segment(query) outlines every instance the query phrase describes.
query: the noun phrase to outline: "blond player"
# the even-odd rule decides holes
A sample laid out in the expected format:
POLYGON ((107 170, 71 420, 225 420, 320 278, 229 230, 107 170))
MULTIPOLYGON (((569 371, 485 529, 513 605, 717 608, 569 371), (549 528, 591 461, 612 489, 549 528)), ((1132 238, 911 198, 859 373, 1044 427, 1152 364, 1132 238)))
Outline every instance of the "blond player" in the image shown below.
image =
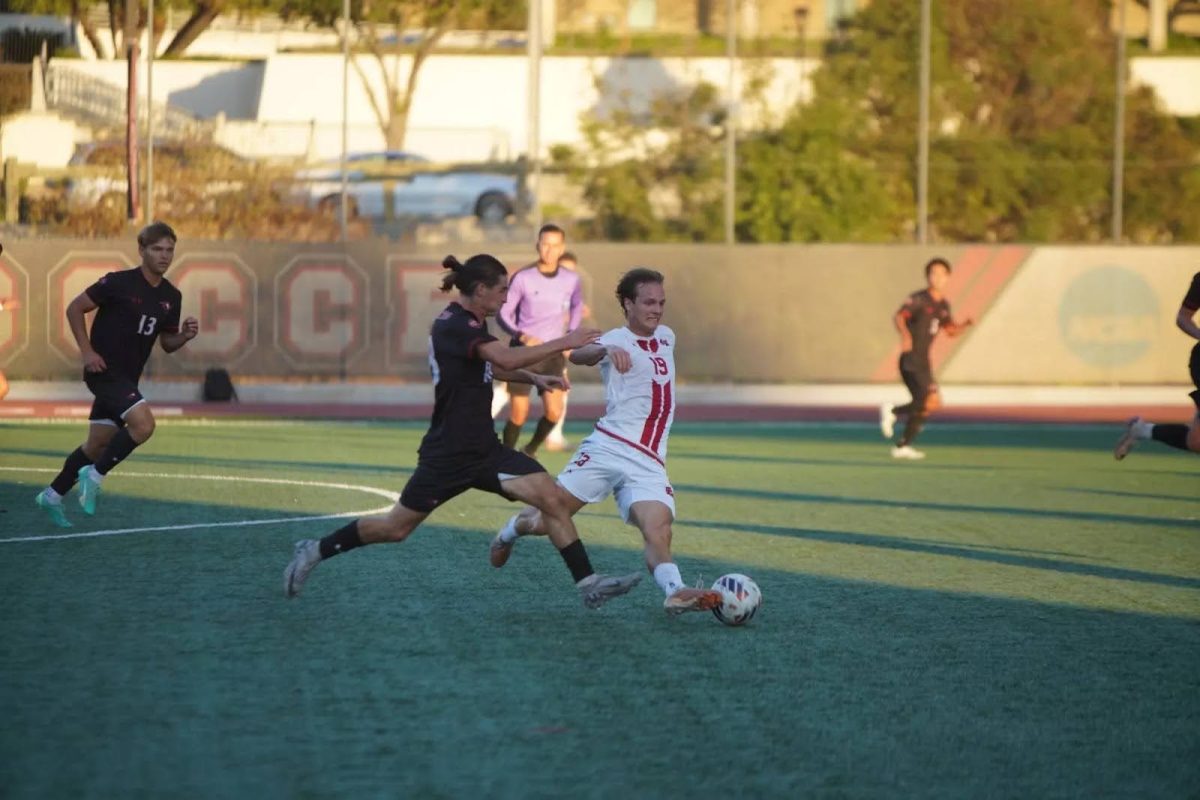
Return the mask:
MULTIPOLYGON (((612 494, 624 521, 639 528, 643 535, 646 566, 666 596, 663 604, 668 613, 709 610, 722 602, 719 592, 686 587, 670 550, 675 509, 674 495, 665 467, 668 439, 674 415, 675 337, 671 329, 660 324, 666 303, 662 274, 649 269, 635 268, 626 273, 617 284, 616 296, 626 318, 626 326, 606 332, 598 341, 572 351, 570 362, 584 366, 600 365, 606 396, 606 411, 558 477, 557 489, 562 503, 571 514, 612 494)), ((510 520, 491 542, 490 562, 500 568, 508 561, 518 536, 547 534, 541 512, 528 506, 510 520)))

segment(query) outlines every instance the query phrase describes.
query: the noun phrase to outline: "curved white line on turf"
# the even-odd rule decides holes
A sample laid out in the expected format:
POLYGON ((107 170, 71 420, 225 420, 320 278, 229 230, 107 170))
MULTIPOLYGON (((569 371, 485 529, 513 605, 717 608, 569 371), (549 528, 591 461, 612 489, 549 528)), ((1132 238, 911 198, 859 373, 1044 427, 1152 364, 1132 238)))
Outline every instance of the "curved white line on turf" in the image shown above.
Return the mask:
MULTIPOLYGON (((388 511, 399 497, 397 493, 373 487, 345 483, 221 475, 198 475, 157 473, 122 472, 113 474, 118 477, 228 481, 276 485, 285 485, 358 491, 387 498, 391 504, 372 509, 321 515, 264 519, 131 528, 9 538, 0 539, 0 544, 109 536, 146 532, 179 531, 203 528, 237 527, 315 521, 364 516, 388 511)), ((0 472, 27 472, 58 473, 55 468, 12 467, 2 466, 0 472)))

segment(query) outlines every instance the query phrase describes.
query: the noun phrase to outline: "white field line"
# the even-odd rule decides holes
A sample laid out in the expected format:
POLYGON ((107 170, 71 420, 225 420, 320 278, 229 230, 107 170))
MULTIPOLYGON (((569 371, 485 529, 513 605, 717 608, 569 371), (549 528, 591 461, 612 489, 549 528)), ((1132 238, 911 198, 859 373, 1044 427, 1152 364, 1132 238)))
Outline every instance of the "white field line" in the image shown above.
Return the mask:
MULTIPOLYGON (((363 492, 389 499, 388 505, 366 510, 320 515, 243 520, 220 522, 129 528, 34 536, 16 537, 0 539, 0 544, 98 537, 147 532, 169 532, 209 528, 236 527, 305 522, 364 516, 388 511, 399 497, 397 493, 372 487, 346 483, 221 475, 197 475, 164 473, 118 472, 113 477, 199 480, 220 481, 324 488, 363 492)), ((13 467, 2 466, 0 472, 57 473, 55 468, 13 467)))

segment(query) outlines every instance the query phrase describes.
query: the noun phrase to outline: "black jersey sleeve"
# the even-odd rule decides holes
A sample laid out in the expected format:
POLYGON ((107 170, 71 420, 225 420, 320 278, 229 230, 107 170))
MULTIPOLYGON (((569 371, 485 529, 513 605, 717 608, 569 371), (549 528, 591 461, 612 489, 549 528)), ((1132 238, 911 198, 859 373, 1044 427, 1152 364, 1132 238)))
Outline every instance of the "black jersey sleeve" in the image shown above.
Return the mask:
POLYGON ((166 333, 178 333, 180 329, 182 298, 182 294, 176 291, 172 293, 169 308, 161 329, 166 333))
POLYGON ((911 318, 916 308, 919 294, 919 292, 909 295, 896 312, 902 314, 907 318, 911 318))
POLYGON ((1190 286, 1181 304, 1182 308, 1186 309, 1193 312, 1200 310, 1200 271, 1193 278, 1190 286))
POLYGON ((118 291, 119 278, 117 272, 109 272, 85 289, 87 296, 98 306, 103 306, 110 302, 118 291))
POLYGON ((475 358, 478 354, 478 349, 481 345, 497 340, 494 336, 490 335, 479 321, 467 314, 456 314, 449 317, 443 325, 437 326, 432 337, 435 354, 461 358, 475 358))

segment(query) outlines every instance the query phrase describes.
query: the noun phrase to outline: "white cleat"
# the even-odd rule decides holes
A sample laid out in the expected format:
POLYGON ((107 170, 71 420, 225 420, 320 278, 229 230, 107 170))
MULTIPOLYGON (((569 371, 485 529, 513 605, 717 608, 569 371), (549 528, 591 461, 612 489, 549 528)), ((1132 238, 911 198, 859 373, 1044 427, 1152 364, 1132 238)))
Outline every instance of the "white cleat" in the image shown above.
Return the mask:
POLYGON ((610 599, 627 593, 642 580, 642 576, 639 572, 622 576, 608 576, 595 573, 576 584, 585 606, 590 609, 597 609, 610 599))
POLYGON ((506 541, 503 537, 506 533, 511 535, 516 533, 516 523, 519 515, 513 515, 490 543, 489 558, 491 565, 496 568, 503 567, 509 558, 516 540, 513 538, 506 541))
POLYGON ((285 595, 289 598, 297 596, 300 592, 304 583, 311 572, 321 561, 319 541, 311 539, 307 539, 296 542, 293 557, 285 569, 284 576, 284 585, 285 595))
POLYGON ((920 460, 925 458, 925 453, 915 449, 908 445, 892 447, 891 454, 894 459, 909 460, 920 460))
POLYGON ((1119 461, 1124 459, 1131 451, 1134 447, 1137 441, 1135 433, 1136 428, 1142 421, 1141 417, 1135 416, 1128 421, 1126 425, 1126 429, 1117 442, 1113 450, 1114 458, 1119 461))
POLYGON ((880 406, 879 426, 883 437, 889 439, 893 439, 895 425, 897 418, 893 410, 893 406, 886 403, 880 406))

